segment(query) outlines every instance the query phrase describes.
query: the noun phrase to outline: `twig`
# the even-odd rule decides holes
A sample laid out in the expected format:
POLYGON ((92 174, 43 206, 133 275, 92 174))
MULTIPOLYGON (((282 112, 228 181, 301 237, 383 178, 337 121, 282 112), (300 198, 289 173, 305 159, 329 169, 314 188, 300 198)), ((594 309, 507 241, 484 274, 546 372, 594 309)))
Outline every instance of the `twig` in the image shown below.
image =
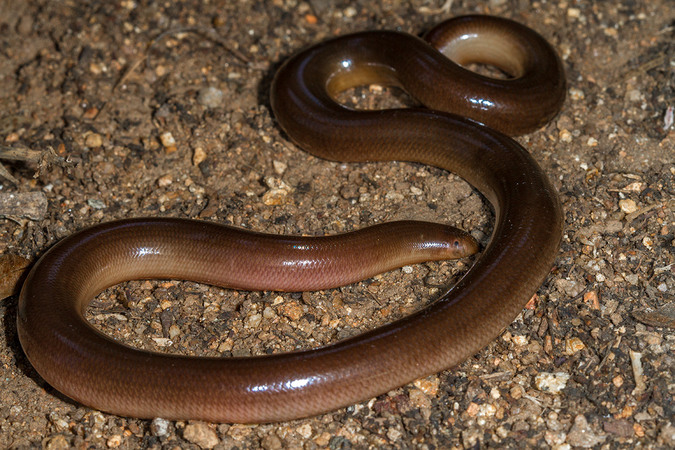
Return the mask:
POLYGON ((628 71, 621 77, 624 82, 630 79, 648 71, 661 65, 666 61, 666 56, 664 52, 654 58, 640 65, 636 68, 628 71))
MULTIPOLYGON (((25 161, 37 164, 38 168, 33 178, 38 177, 42 171, 54 165, 65 167, 76 164, 68 158, 60 157, 50 145, 44 150, 34 150, 24 147, 9 147, 0 145, 0 159, 19 161, 25 161)), ((15 184, 19 183, 0 163, 0 176, 15 184)))
POLYGON ((0 165, 0 177, 7 179, 7 180, 16 185, 18 185, 19 184, 17 179, 13 177, 5 167, 1 164, 0 165))

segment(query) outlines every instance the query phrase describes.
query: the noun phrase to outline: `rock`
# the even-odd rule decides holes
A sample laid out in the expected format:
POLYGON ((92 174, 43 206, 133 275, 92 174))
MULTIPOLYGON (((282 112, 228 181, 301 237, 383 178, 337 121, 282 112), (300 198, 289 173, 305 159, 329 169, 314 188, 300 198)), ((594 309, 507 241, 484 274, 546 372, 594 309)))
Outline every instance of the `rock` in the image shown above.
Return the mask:
POLYGON ((198 102, 202 105, 208 108, 216 108, 222 105, 223 97, 223 91, 214 87, 207 87, 200 90, 198 96, 198 102))
POLYGON ((579 415, 574 418, 574 423, 567 436, 567 443, 575 447, 589 448, 599 444, 605 441, 607 435, 601 435, 594 433, 594 432, 583 415, 579 415))
POLYGON ((561 372, 553 373, 543 372, 536 376, 534 382, 536 388, 541 391, 556 394, 563 390, 566 386, 566 384, 570 377, 569 373, 561 372))
POLYGON ((170 423, 168 420, 161 418, 156 418, 151 422, 150 429, 151 433, 155 436, 160 437, 166 436, 168 434, 168 430, 170 423))
POLYGON ((207 448, 209 449, 215 447, 220 441, 215 431, 206 424, 201 422, 193 422, 186 426, 183 431, 183 437, 187 440, 203 448, 207 448))

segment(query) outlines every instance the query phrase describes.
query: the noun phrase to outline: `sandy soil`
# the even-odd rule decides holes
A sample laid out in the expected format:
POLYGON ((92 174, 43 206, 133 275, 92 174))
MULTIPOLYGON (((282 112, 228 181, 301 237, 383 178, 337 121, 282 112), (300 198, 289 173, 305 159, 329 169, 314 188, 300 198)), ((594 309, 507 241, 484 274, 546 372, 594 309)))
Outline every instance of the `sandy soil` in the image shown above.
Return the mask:
MULTIPOLYGON (((570 89, 563 110, 548 126, 518 140, 535 156, 558 189, 566 212, 565 234, 557 263, 533 302, 499 338, 460 367, 428 377, 362 404, 304 420, 259 426, 137 420, 100 413, 66 399, 40 379, 23 355, 16 333, 16 296, 0 301, 0 447, 241 448, 329 448, 404 447, 433 448, 523 447, 671 448, 675 446, 675 339, 672 316, 660 319, 652 312, 672 302, 675 290, 674 214, 675 132, 667 123, 675 103, 673 62, 675 13, 669 0, 609 2, 529 2, 514 0, 448 2, 391 0, 346 2, 284 0, 215 2, 49 1, 0 0, 0 146, 43 152, 53 148, 52 164, 5 160, 3 166, 16 183, 0 178, 0 196, 34 193, 48 206, 29 213, 15 204, 0 222, 0 253, 35 258, 61 238, 94 223, 132 216, 168 216, 206 219, 275 233, 302 234, 334 233, 388 220, 415 218, 447 222, 469 230, 486 242, 494 216, 484 199, 461 180, 436 169, 413 164, 338 164, 319 160, 295 148, 276 127, 267 95, 275 69, 294 51, 332 36, 365 29, 397 29, 419 34, 448 16, 480 12, 513 18, 539 31, 562 53, 570 89), (547 391, 547 382, 563 389, 547 391)), ((431 263, 396 271, 341 289, 300 294, 231 292, 179 281, 131 282, 104 292, 90 307, 90 320, 102 330, 133 346, 192 355, 246 356, 322 345, 389 322, 427 305, 471 266, 469 260, 456 263, 431 263)), ((351 92, 344 99, 362 107, 384 107, 407 100, 375 87, 351 92)))

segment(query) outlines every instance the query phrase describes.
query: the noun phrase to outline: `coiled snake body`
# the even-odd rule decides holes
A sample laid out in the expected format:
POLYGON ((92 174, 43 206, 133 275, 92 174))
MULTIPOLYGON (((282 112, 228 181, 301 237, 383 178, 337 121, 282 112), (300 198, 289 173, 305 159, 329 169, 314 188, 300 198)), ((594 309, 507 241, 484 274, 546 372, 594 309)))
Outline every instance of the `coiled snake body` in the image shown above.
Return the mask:
POLYGON ((430 306, 397 322, 319 349, 247 358, 196 358, 152 353, 124 346, 94 330, 81 316, 90 299, 107 286, 133 278, 169 278, 199 281, 235 288, 292 290, 326 288, 412 262, 439 257, 450 247, 472 247, 472 241, 461 234, 448 236, 446 227, 405 222, 350 234, 345 241, 332 237, 316 241, 256 234, 204 222, 173 219, 136 219, 107 223, 73 234, 50 249, 33 268, 20 295, 18 331, 22 347, 40 375, 62 393, 88 406, 125 416, 236 422, 262 422, 286 420, 325 412, 367 399, 419 378, 454 366, 486 345, 511 323, 548 274, 562 235, 562 212, 556 192, 534 159, 518 144, 501 133, 520 134, 535 129, 554 117, 565 96, 563 67, 554 51, 537 33, 512 21, 484 16, 467 16, 444 22, 422 39, 396 32, 364 32, 327 41, 293 56, 278 72, 272 86, 272 106, 279 124, 302 149, 319 157, 341 161, 415 161, 455 172, 480 191, 494 207, 496 222, 491 240, 478 260, 453 289, 430 306), (343 89, 370 83, 400 85, 427 108, 363 111, 348 110, 333 99, 343 89), (477 75, 450 61, 439 50, 460 64, 481 63, 497 65, 513 76, 503 81, 477 75), (362 245, 378 243, 366 251, 362 245))

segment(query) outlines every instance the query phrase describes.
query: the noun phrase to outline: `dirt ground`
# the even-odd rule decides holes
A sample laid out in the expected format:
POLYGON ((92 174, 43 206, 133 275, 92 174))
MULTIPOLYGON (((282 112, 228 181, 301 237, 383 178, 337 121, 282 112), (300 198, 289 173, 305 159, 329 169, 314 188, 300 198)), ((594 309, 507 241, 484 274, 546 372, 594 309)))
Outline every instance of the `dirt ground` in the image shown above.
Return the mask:
MULTIPOLYGON (((499 338, 462 365, 415 382, 361 404, 305 420, 256 426, 123 418, 102 413, 69 401, 40 379, 23 354, 15 331, 17 296, 0 301, 0 448, 307 448, 445 448, 514 447, 674 448, 675 444, 675 342, 673 303, 675 288, 675 151, 672 115, 675 104, 675 10, 671 1, 568 2, 395 0, 359 1, 298 0, 181 2, 0 0, 0 138, 7 177, 0 179, 0 255, 18 254, 33 260, 60 239, 88 225, 125 217, 160 216, 199 218, 277 234, 333 234, 388 220, 411 218, 447 222, 470 231, 486 243, 494 220, 487 202, 461 179, 434 168, 413 164, 339 164, 313 158, 291 144, 277 127, 268 102, 269 85, 277 67, 298 49, 332 36, 366 29, 398 29, 418 35, 445 18, 468 13, 487 13, 514 19, 540 31, 560 52, 567 72, 568 96, 560 114, 541 130, 517 139, 534 155, 559 191, 566 213, 565 233, 557 262, 534 300, 499 338), (29 203, 11 204, 18 194, 31 196, 29 203), (24 161, 9 157, 8 148, 23 155, 24 161)), ((397 319, 426 305, 470 267, 469 261, 422 264, 339 289, 299 294, 233 292, 181 281, 130 282, 104 292, 90 306, 90 321, 105 332, 137 347, 194 355, 244 356, 320 346, 397 319)), ((351 92, 344 99, 362 107, 386 106, 407 100, 372 86, 351 92)))

